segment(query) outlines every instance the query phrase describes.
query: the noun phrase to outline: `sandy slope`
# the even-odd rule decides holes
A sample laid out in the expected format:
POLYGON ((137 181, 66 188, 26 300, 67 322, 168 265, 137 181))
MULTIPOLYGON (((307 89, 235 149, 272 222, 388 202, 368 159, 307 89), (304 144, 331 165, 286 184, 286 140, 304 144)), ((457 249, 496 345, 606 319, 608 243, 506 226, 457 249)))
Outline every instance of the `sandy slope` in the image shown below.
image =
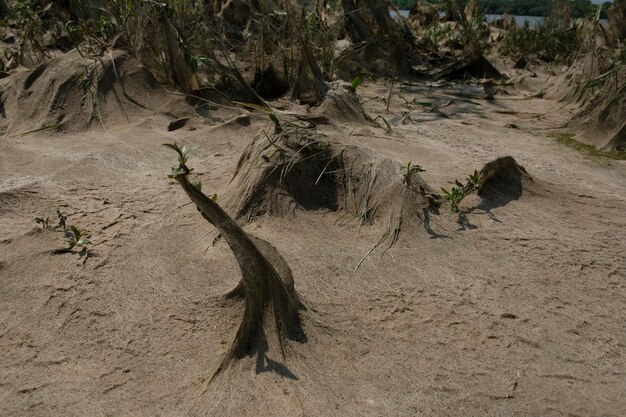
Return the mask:
MULTIPOLYGON (((261 128, 271 129, 266 118, 252 117, 250 126, 211 127, 199 117, 191 122, 195 130, 165 131, 169 119, 159 114, 78 134, 38 133, 0 140, 0 416, 178 416, 185 415, 248 416, 458 416, 555 416, 626 415, 626 219, 626 163, 586 157, 547 138, 546 131, 564 125, 568 111, 547 100, 500 96, 493 103, 480 98, 480 91, 470 88, 403 86, 406 99, 439 100, 447 119, 418 105, 408 110, 396 96, 389 114, 378 97, 387 96, 387 85, 364 85, 360 91, 372 116, 382 115, 392 124, 392 134, 371 126, 323 126, 332 138, 342 138, 404 163, 411 160, 424 166, 423 178, 437 190, 497 157, 510 154, 535 177, 537 189, 503 205, 472 211, 464 228, 444 206, 430 227, 403 231, 403 239, 383 256, 375 250, 354 273, 355 266, 380 236, 380 224, 361 228, 336 213, 298 211, 294 218, 259 217, 245 229, 275 245, 291 265, 297 288, 309 309, 303 317, 307 343, 289 343, 285 361, 273 351, 266 358, 248 357, 211 383, 207 383, 234 335, 241 310, 218 299, 239 281, 237 265, 223 240, 211 247, 214 234, 176 185, 164 178, 175 158, 158 144, 173 139, 199 147, 190 160, 208 191, 220 191, 232 177, 240 153, 261 128), (60 229, 38 230, 33 218, 48 215, 54 221, 56 208, 69 215, 68 222, 91 230, 94 256, 83 265, 76 255, 50 253, 64 245, 60 229), (401 123, 401 111, 409 111, 413 122, 401 123)), ((481 203, 474 195, 463 203, 468 209, 481 203)))

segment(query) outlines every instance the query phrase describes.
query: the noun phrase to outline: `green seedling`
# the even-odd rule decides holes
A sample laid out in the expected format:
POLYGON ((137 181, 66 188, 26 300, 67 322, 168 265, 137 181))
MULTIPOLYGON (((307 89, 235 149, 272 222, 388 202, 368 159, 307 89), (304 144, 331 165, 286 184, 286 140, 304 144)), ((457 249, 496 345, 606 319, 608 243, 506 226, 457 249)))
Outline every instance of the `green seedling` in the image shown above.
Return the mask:
POLYGON ((209 57, 205 56, 192 56, 194 55, 190 56, 190 63, 194 73, 197 73, 200 61, 201 62, 207 63, 211 63, 209 57))
POLYGON ((77 81, 78 85, 82 87, 83 91, 88 91, 90 87, 91 81, 87 75, 86 74, 82 74, 77 76, 77 81))
MULTIPOLYGON (((67 248, 55 250, 51 253, 57 254, 72 253, 74 248, 81 248, 79 252, 78 251, 79 258, 83 258, 82 264, 84 265, 88 258, 95 255, 89 251, 88 246, 92 244, 89 238, 87 230, 81 229, 74 225, 67 226, 66 224, 67 216, 63 215, 57 208, 57 215, 59 219, 59 227, 63 227, 64 235, 67 244, 67 248)), ((44 219, 36 218, 37 222, 42 224, 42 227, 48 228, 49 218, 44 219)))
POLYGON ((356 77, 352 79, 351 84, 353 92, 356 92, 357 88, 362 84, 362 79, 360 75, 357 75, 356 77))
MULTIPOLYGON (((172 144, 166 143, 162 145, 175 151, 179 156, 178 160, 179 164, 178 167, 172 167, 171 172, 168 176, 168 178, 176 179, 182 176, 186 176, 193 171, 193 168, 188 168, 186 164, 188 160, 188 154, 194 149, 186 147, 185 145, 179 146, 176 141, 172 144)), ((196 188, 201 187, 201 182, 197 182, 196 188)))
MULTIPOLYGON (((176 141, 172 144, 167 143, 161 144, 164 146, 175 151, 179 157, 178 159, 179 165, 171 168, 171 174, 168 175, 168 178, 177 179, 187 175, 195 169, 187 167, 188 156, 191 151, 195 150, 195 148, 190 148, 184 145, 179 145, 176 141)), ((190 182, 198 191, 202 191, 202 181, 198 180, 195 180, 190 182)), ((217 194, 215 193, 209 197, 213 202, 217 202, 217 194)))
POLYGON ((406 165, 401 167, 401 171, 404 171, 403 178, 403 182, 407 188, 410 188, 412 184, 412 180, 413 174, 426 171, 418 164, 413 164, 411 160, 406 165))
POLYGON ((273 113, 269 113, 269 115, 268 115, 270 119, 274 124, 275 128, 274 133, 277 134, 281 133, 283 130, 283 129, 279 120, 275 114, 273 113))
POLYGON ((457 180, 455 180, 455 185, 449 190, 445 188, 441 188, 445 198, 451 203, 451 211, 456 213, 459 212, 459 204, 464 198, 472 192, 480 189, 484 183, 484 179, 481 174, 476 169, 473 174, 468 176, 466 184, 463 184, 457 180))
POLYGON ((81 253, 86 253, 87 249, 87 245, 91 245, 91 241, 88 238, 85 230, 82 230, 73 225, 71 225, 66 231, 66 240, 68 244, 68 250, 72 250, 76 247, 81 247, 81 253))

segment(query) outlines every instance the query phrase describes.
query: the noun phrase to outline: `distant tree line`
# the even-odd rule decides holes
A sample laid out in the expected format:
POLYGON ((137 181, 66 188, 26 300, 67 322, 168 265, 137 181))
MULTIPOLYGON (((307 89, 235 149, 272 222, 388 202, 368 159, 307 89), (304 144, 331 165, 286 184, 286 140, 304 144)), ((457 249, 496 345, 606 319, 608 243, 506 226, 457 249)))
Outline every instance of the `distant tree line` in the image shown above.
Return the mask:
MULTIPOLYGON (((552 1, 542 0, 481 0, 480 4, 486 14, 504 14, 528 16, 547 16, 552 6, 552 1)), ((598 7, 589 0, 568 0, 571 10, 572 18, 578 18, 587 17, 595 14, 598 7)), ((398 9, 405 10, 411 9, 415 3, 415 0, 390 0, 398 9)), ((601 18, 606 18, 606 12, 611 2, 603 2, 601 18)), ((434 0, 430 2, 443 4, 446 0, 434 0)), ((460 0, 461 5, 465 5, 468 0, 460 0)))

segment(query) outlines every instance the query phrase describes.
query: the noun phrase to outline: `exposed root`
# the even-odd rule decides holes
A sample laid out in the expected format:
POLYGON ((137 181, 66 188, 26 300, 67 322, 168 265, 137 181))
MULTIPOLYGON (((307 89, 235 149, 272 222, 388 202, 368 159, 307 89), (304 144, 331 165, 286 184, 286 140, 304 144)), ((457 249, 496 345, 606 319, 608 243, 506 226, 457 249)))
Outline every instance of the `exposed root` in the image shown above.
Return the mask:
POLYGON ((239 265, 242 276, 241 282, 225 296, 228 300, 243 298, 245 302, 244 316, 231 346, 214 376, 233 360, 247 355, 267 350, 271 346, 279 348, 282 354, 284 339, 299 333, 302 335, 298 315, 298 311, 302 306, 295 291, 291 272, 287 264, 275 248, 264 240, 248 236, 234 220, 228 216, 224 210, 188 181, 186 173, 176 178, 189 197, 196 205, 203 217, 216 227, 231 249, 239 265))

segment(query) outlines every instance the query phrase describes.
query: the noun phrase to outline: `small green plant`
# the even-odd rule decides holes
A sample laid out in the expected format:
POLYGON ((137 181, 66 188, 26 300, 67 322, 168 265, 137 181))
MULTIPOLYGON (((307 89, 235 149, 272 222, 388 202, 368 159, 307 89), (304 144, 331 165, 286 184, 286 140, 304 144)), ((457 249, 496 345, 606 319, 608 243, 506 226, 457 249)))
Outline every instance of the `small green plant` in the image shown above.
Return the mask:
POLYGON ((484 179, 481 174, 476 169, 473 174, 468 176, 466 184, 462 184, 459 180, 455 180, 455 185, 449 191, 445 188, 441 188, 445 198, 451 203, 451 211, 456 213, 459 212, 459 204, 464 198, 472 192, 480 189, 484 183, 484 179))
MULTIPOLYGON (((179 145, 175 140, 173 144, 166 143, 162 144, 164 146, 175 151, 178 155, 178 161, 179 165, 171 168, 171 172, 167 177, 173 179, 178 179, 191 173, 194 169, 186 166, 190 152, 196 148, 190 148, 184 145, 179 145)), ((190 183, 200 192, 202 188, 202 181, 198 180, 195 180, 190 183)), ((217 194, 213 193, 209 198, 214 202, 217 202, 217 194)))
POLYGON ((362 79, 360 75, 357 75, 356 77, 352 79, 351 84, 353 92, 356 92, 357 88, 362 84, 362 79))
MULTIPOLYGON (((78 252, 79 258, 83 258, 82 263, 84 265, 89 257, 95 256, 89 251, 88 246, 92 244, 89 234, 88 230, 81 229, 74 225, 67 226, 66 221, 68 218, 57 209, 57 214, 59 221, 58 227, 63 228, 65 240, 67 244, 67 248, 58 249, 51 252, 54 254, 58 254, 73 253, 74 248, 80 248, 80 251, 78 252)), ((48 229, 49 218, 44 219, 38 218, 35 220, 43 225, 41 226, 48 229)))
POLYGON ((403 182, 407 188, 410 188, 412 184, 412 180, 413 174, 426 171, 418 164, 413 164, 411 160, 406 165, 401 167, 401 171, 404 172, 403 177, 403 182))
POLYGON ((275 128, 274 133, 277 134, 281 133, 283 130, 283 129, 279 120, 275 114, 273 113, 269 113, 269 115, 268 115, 270 119, 274 124, 275 128))
POLYGON ((191 55, 190 58, 190 63, 194 73, 198 73, 199 63, 201 62, 208 63, 206 64, 210 63, 210 58, 206 56, 199 56, 191 55))
POLYGON ((91 245, 91 241, 88 238, 86 230, 82 230, 77 227, 71 224, 68 230, 67 228, 65 232, 66 236, 66 240, 68 244, 68 250, 72 250, 76 247, 80 247, 82 248, 80 252, 81 254, 85 254, 87 251, 87 245, 91 245))
POLYGON ((95 88, 92 83, 92 79, 91 74, 93 70, 93 66, 89 68, 85 68, 85 73, 81 74, 76 77, 76 81, 78 85, 82 90, 84 94, 82 96, 80 101, 82 106, 84 106, 86 101, 87 97, 90 96, 93 102, 96 103, 96 97, 94 93, 95 88))
MULTIPOLYGON (((186 164, 188 160, 188 155, 194 149, 186 147, 185 145, 179 146, 175 140, 173 144, 165 143, 162 145, 175 151, 179 156, 178 161, 180 165, 171 168, 171 172, 168 176, 168 178, 176 179, 182 176, 188 175, 189 173, 193 171, 193 168, 188 168, 186 164)), ((200 189, 202 184, 198 181, 193 185, 200 189)))
POLYGON ((77 84, 86 92, 90 89, 91 81, 89 77, 85 74, 82 74, 77 76, 77 84))

